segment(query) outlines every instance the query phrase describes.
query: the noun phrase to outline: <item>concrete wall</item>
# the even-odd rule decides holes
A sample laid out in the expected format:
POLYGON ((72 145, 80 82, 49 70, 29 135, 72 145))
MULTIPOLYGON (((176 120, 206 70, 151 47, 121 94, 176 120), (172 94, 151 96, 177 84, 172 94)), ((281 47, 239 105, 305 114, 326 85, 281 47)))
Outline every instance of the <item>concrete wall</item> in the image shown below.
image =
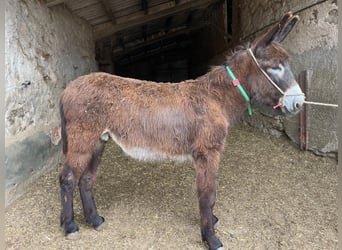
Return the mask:
MULTIPOLYGON (((338 9, 336 0, 324 1, 315 1, 311 0, 297 1, 293 0, 289 1, 274 1, 258 0, 252 1, 242 0, 235 4, 235 10, 239 18, 235 23, 235 30, 238 30, 238 36, 244 41, 249 40, 262 33, 267 29, 267 26, 277 21, 282 15, 290 10, 295 13, 297 12, 301 19, 293 32, 288 36, 284 42, 284 46, 290 54, 291 58, 291 66, 295 76, 297 76, 304 70, 310 70, 310 88, 306 100, 338 104, 337 73, 337 57, 338 49, 337 45, 338 37, 338 9)), ((334 156, 337 152, 338 147, 337 132, 337 108, 327 107, 308 106, 308 119, 309 149, 319 154, 334 156)), ((279 135, 282 130, 295 142, 299 143, 299 116, 283 118, 273 111, 264 107, 260 107, 260 113, 250 118, 246 118, 246 121, 262 130, 279 135)))
POLYGON ((6 1, 6 53, 5 57, 6 63, 6 96, 5 101, 6 109, 5 118, 6 154, 5 158, 6 174, 6 205, 22 193, 27 184, 31 183, 43 170, 55 166, 61 161, 60 138, 58 127, 59 127, 58 98, 61 92, 68 82, 80 75, 88 73, 97 69, 92 28, 84 21, 71 15, 69 11, 62 6, 49 9, 42 3, 45 1, 32 0, 6 1))

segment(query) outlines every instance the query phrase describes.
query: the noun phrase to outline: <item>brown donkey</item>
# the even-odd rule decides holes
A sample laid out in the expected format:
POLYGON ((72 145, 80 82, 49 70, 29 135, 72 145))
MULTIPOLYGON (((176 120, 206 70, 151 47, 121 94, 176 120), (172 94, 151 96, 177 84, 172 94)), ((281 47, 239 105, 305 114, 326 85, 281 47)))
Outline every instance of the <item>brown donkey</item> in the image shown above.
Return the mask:
POLYGON ((86 222, 97 229, 103 225, 105 219, 98 215, 92 192, 96 172, 106 141, 111 138, 129 155, 136 159, 150 161, 166 159, 179 160, 192 159, 195 167, 200 213, 200 223, 202 239, 208 244, 209 249, 218 249, 222 247, 220 240, 215 236, 214 226, 218 219, 213 213, 216 196, 216 182, 220 156, 225 144, 228 131, 248 107, 250 101, 270 105, 280 104, 285 112, 294 113, 298 112, 304 101, 304 97, 289 67, 288 53, 279 45, 298 21, 299 17, 288 13, 265 34, 256 40, 247 48, 237 51, 227 59, 226 64, 212 68, 210 72, 193 80, 188 80, 178 83, 158 83, 121 77, 104 73, 94 73, 80 77, 69 84, 62 94, 60 101, 60 108, 63 144, 63 149, 66 159, 60 174, 61 202, 62 208, 60 222, 67 237, 74 235, 79 229, 74 222, 73 201, 74 188, 79 187, 86 222), (237 76, 241 84, 234 77, 230 70, 237 76))

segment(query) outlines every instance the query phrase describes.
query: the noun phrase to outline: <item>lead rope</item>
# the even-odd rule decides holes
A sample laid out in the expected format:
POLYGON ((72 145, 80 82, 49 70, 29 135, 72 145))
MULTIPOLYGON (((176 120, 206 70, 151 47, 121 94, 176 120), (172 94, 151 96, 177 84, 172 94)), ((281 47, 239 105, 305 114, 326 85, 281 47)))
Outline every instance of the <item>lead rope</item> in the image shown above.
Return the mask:
POLYGON ((334 107, 338 108, 338 104, 323 103, 318 102, 304 101, 305 104, 309 104, 314 105, 323 106, 334 107))
MULTIPOLYGON (((261 67, 250 48, 248 48, 248 52, 251 56, 253 60, 259 69, 269 81, 284 97, 283 96, 282 100, 285 100, 285 97, 288 96, 294 96, 305 95, 303 94, 287 94, 277 85, 261 67)), ((322 106, 334 107, 338 107, 338 105, 337 104, 323 103, 318 102, 304 101, 305 104, 317 105, 322 106)), ((273 107, 276 108, 283 106, 283 103, 280 103, 277 105, 273 107)))

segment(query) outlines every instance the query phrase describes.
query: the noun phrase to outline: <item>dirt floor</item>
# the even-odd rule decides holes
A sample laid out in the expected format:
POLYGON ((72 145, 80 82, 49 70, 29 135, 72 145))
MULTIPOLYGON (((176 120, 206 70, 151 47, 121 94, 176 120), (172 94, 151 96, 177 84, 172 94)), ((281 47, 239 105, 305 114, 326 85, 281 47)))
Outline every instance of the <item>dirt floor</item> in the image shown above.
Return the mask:
MULTIPOLYGON (((114 143, 108 143, 98 174, 97 182, 95 186, 95 197, 100 215, 105 216, 106 224, 102 231, 96 231, 85 224, 81 210, 79 194, 76 194, 75 207, 75 221, 80 226, 79 239, 73 241, 64 239, 59 223, 60 208, 58 178, 59 166, 44 176, 21 198, 6 210, 6 249, 168 249, 207 249, 201 241, 199 225, 199 215, 195 185, 195 176, 192 164, 158 163, 146 164, 132 160, 124 155, 114 143)), ((215 213, 220 219, 217 228, 217 234, 227 249, 337 249, 337 163, 335 159, 318 157, 309 152, 301 152, 284 137, 279 139, 266 135, 245 126, 240 126, 232 130, 220 166, 215 213)))

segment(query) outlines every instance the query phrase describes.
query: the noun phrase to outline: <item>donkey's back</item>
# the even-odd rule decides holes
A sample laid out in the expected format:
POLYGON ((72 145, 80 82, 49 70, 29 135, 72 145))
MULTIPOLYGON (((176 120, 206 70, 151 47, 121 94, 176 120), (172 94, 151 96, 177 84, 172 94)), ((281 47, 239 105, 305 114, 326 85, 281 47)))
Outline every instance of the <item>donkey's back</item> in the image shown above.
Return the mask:
MULTIPOLYGON (((158 160, 167 159, 182 160, 189 159, 193 148, 193 144, 205 119, 217 119, 224 116, 220 111, 219 104, 204 91, 203 85, 197 80, 189 80, 178 83, 158 83, 116 76, 105 73, 93 73, 81 77, 70 83, 62 95, 61 102, 65 119, 68 124, 65 141, 68 141, 69 150, 75 150, 87 141, 83 147, 95 148, 99 140, 105 141, 111 138, 129 155, 139 160, 158 160), (88 137, 81 140, 73 139, 83 137, 86 133, 88 137), (74 149, 70 149, 71 144, 74 149)), ((208 121, 206 127, 216 122, 208 121)))

